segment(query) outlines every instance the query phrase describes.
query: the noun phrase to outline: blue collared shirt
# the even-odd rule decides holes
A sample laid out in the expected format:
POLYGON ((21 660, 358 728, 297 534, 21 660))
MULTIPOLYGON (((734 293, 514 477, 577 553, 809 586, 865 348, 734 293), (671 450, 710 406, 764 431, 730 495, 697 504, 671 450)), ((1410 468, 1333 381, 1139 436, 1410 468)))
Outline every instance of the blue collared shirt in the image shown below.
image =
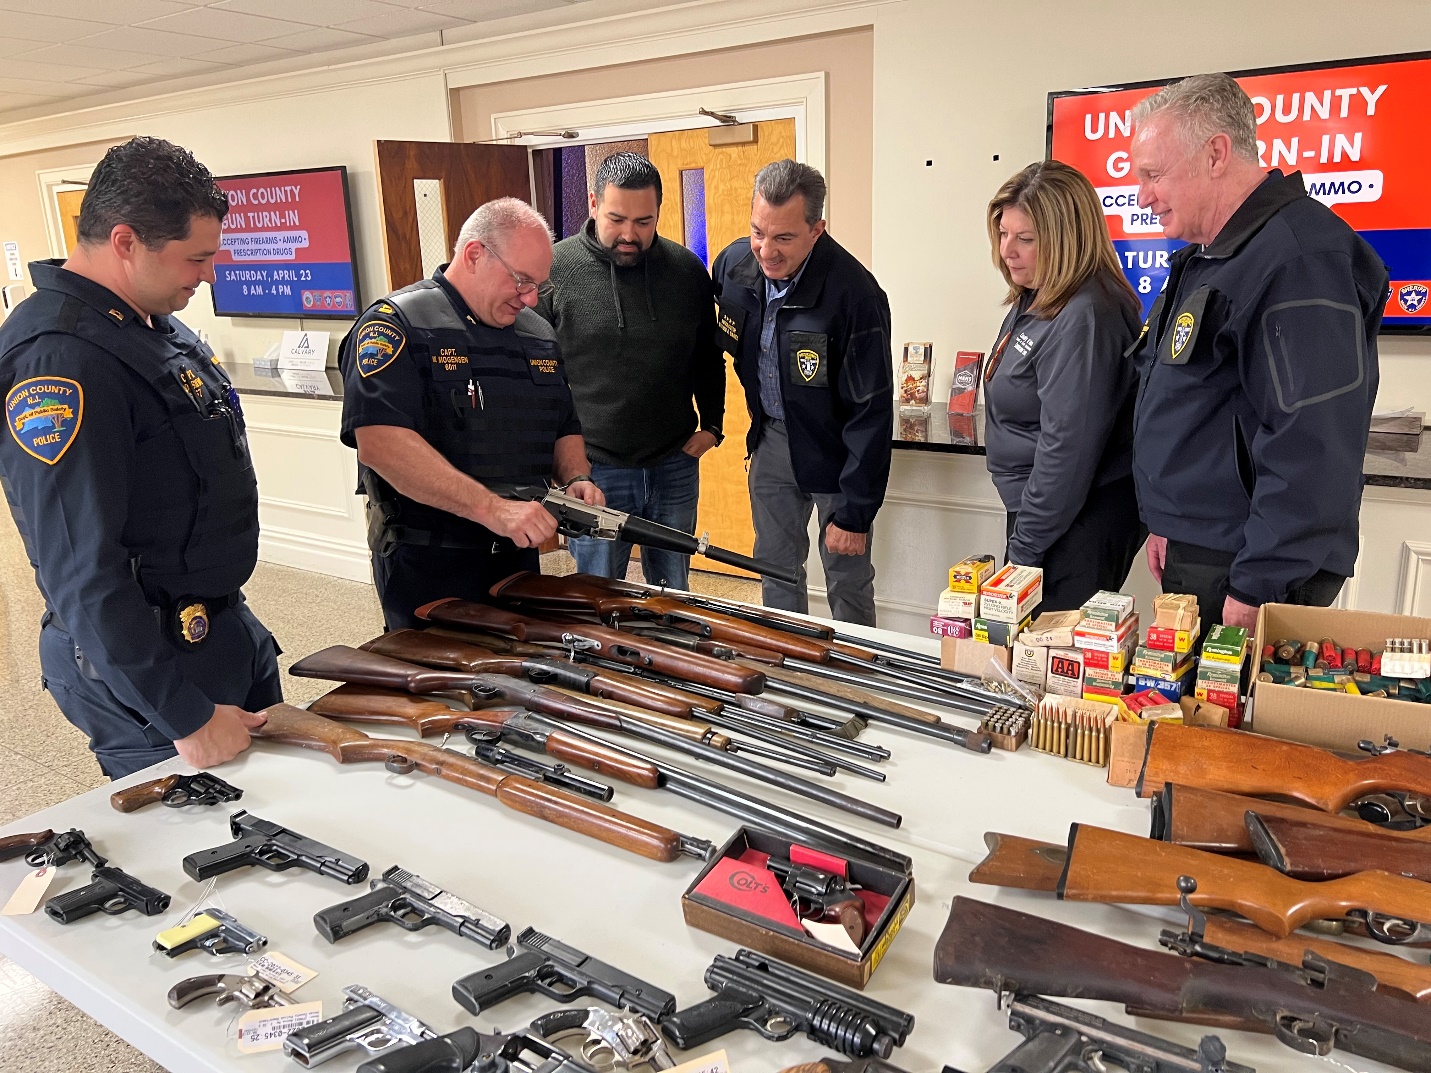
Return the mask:
POLYGON ((784 420, 784 410, 780 387, 780 367, 775 336, 776 316, 803 273, 809 257, 789 280, 775 280, 765 277, 765 303, 760 340, 760 352, 758 366, 761 405, 766 415, 775 420, 784 420))

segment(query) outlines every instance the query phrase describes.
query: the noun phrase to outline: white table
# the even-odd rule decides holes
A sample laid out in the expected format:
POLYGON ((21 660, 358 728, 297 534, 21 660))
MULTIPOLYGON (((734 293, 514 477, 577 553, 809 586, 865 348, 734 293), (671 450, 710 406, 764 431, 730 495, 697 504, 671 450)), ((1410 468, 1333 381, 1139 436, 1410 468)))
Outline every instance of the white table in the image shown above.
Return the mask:
MULTIPOLYGON (((733 944, 684 925, 678 898, 700 867, 693 858, 670 864, 653 863, 506 809, 493 800, 426 776, 392 776, 379 765, 340 767, 328 757, 261 743, 216 773, 246 791, 235 805, 174 810, 155 805, 126 816, 110 809, 109 788, 92 791, 7 826, 0 833, 80 827, 113 863, 174 896, 170 912, 160 918, 95 916, 62 928, 42 914, 0 918, 0 952, 175 1073, 288 1072, 300 1068, 279 1052, 241 1056, 225 1032, 234 1015, 205 1000, 175 1012, 166 1003, 169 986, 188 976, 239 970, 245 960, 192 953, 170 960, 150 951, 151 939, 194 905, 203 885, 188 879, 179 863, 186 854, 230 841, 227 817, 239 807, 367 860, 373 876, 398 863, 522 928, 531 925, 675 994, 681 1008, 711 997, 701 979, 715 954, 733 954, 733 944)), ((937 1073, 945 1065, 981 1073, 1019 1042, 989 992, 934 984, 931 975, 932 949, 956 893, 994 901, 1153 948, 1160 923, 1177 924, 1177 913, 1060 902, 1048 895, 967 884, 968 867, 982 857, 986 829, 1061 842, 1074 820, 1146 835, 1148 804, 1103 783, 1104 771, 1027 750, 980 756, 931 739, 873 726, 864 737, 894 750, 883 785, 851 776, 829 781, 845 791, 903 812, 905 826, 896 832, 676 756, 668 758, 899 849, 914 859, 917 903, 865 993, 916 1015, 915 1030, 891 1060, 910 1073, 937 1073)), ((502 958, 435 926, 415 934, 381 924, 330 946, 315 933, 312 913, 363 892, 298 868, 280 874, 249 867, 219 878, 216 904, 269 937, 270 948, 322 973, 295 994, 297 1001, 324 1000, 326 1016, 339 1011, 342 986, 360 983, 443 1032, 465 1025, 512 1031, 555 1005, 541 996, 520 995, 475 1020, 449 996, 452 981, 502 958)), ((615 806, 692 835, 720 842, 733 830, 734 820, 661 792, 618 785, 615 806)), ((1345 1070, 1380 1073, 1390 1068, 1338 1051, 1337 1064, 1296 1054, 1267 1037, 1222 1031, 1231 1059, 1267 1071, 1345 1070)), ((830 1053, 802 1036, 779 1045, 740 1030, 699 1050, 727 1049, 735 1073, 764 1073, 830 1053)), ((1087 1004, 1088 1010, 1193 1047, 1204 1031, 1195 1026, 1131 1019, 1111 1004, 1087 1004)), ((0 902, 16 885, 27 867, 19 859, 0 865, 0 902)), ((49 893, 77 888, 89 877, 79 863, 66 866, 49 893)), ((188 769, 175 759, 121 781, 123 786, 188 769)), ((881 640, 934 651, 932 640, 869 630, 881 640)), ((362 1058, 352 1053, 325 1066, 334 1073, 352 1070, 362 1058)))

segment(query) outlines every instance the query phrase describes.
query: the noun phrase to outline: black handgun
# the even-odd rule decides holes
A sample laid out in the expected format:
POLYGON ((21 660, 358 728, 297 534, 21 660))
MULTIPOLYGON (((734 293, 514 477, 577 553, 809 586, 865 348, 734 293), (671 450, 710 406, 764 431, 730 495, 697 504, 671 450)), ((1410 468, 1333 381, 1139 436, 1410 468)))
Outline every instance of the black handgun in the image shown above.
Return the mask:
POLYGON ((777 877, 801 919, 842 925, 854 945, 859 946, 866 938, 865 917, 865 904, 844 876, 772 856, 767 863, 769 870, 777 877))
POLYGON ((456 981, 452 987, 453 998, 471 1013, 479 1013, 512 996, 535 991, 561 1002, 589 996, 616 1007, 640 1013, 658 1022, 675 1010, 675 996, 528 927, 515 941, 523 950, 495 967, 473 973, 456 981))
POLYGON ((169 895, 146 884, 118 868, 102 864, 93 869, 91 883, 81 888, 51 898, 44 903, 45 913, 60 924, 68 924, 96 912, 117 915, 132 909, 146 916, 152 916, 167 911, 171 900, 169 895))
POLYGON ((242 790, 207 772, 198 772, 192 775, 174 774, 116 791, 110 795, 111 805, 116 810, 127 814, 157 801, 170 808, 178 808, 188 805, 207 806, 237 800, 243 796, 242 790))
MULTIPOLYGON (((989 1069, 988 1073, 1106 1073, 1108 1064, 1136 1073, 1256 1073, 1252 1068, 1226 1060, 1226 1049, 1219 1036, 1204 1036, 1195 1050, 1151 1035, 1119 1026, 1103 1018, 1035 996, 1015 996, 1009 1006, 1009 1026, 1026 1038, 1016 1048, 989 1069)), ((961 1073, 947 1065, 943 1073, 961 1073)))
POLYGON ((592 1073, 590 1067, 531 1032, 488 1035, 466 1027, 411 1046, 393 1049, 360 1065, 356 1073, 460 1073, 464 1070, 500 1071, 508 1069, 512 1073, 592 1073))
POLYGON ((801 1031, 816 1042, 848 1056, 888 1058, 894 1047, 902 1045, 915 1024, 913 1016, 743 948, 732 958, 717 956, 705 975, 706 985, 718 993, 712 998, 667 1017, 661 1027, 668 1038, 680 1049, 693 1048, 738 1028, 753 1029, 770 1041, 785 1041, 801 1031))
POLYGON ((348 884, 360 883, 368 876, 368 863, 243 810, 231 815, 230 825, 235 841, 223 846, 190 854, 182 860, 184 870, 191 878, 201 881, 241 867, 256 865, 275 871, 302 867, 348 884))
POLYGON ((319 911, 312 917, 319 934, 330 943, 385 920, 412 932, 436 923, 462 937, 493 949, 503 946, 510 938, 510 925, 476 906, 397 866, 393 866, 372 882, 369 893, 319 911))

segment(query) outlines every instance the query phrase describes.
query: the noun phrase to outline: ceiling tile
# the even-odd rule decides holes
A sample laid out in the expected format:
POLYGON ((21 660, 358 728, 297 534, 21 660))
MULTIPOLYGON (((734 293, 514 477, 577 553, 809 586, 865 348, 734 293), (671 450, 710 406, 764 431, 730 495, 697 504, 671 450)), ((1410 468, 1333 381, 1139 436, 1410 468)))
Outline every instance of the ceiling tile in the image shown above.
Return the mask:
POLYGON ((95 93, 100 88, 122 88, 141 84, 153 80, 153 76, 137 69, 121 72, 102 72, 73 79, 76 84, 94 87, 95 93))
POLYGON ((23 58, 28 62, 41 63, 63 63, 72 62, 77 65, 102 70, 125 70, 153 61, 154 57, 147 54, 127 53, 104 48, 89 47, 82 42, 74 44, 54 44, 24 54, 23 58))
POLYGON ((60 82, 70 82, 87 75, 100 73, 100 69, 92 67, 80 67, 68 62, 37 63, 24 59, 6 60, 0 68, 4 75, 15 78, 27 78, 60 82))
POLYGON ((142 25, 149 28, 216 38, 231 42, 257 42, 298 32, 306 28, 304 23, 270 18, 212 7, 192 9, 146 22, 142 25))
POLYGON ((186 34, 172 33, 154 29, 147 25, 108 28, 83 40, 86 47, 111 49, 115 51, 144 54, 139 63, 148 63, 160 58, 192 56, 197 53, 208 52, 227 43, 222 40, 186 34))
POLYGON ((155 78, 176 77, 207 73, 218 73, 224 70, 228 65, 211 60, 194 59, 186 57, 170 57, 135 68, 131 73, 142 74, 155 78))
POLYGON ((376 43, 378 39, 372 36, 326 27, 314 27, 294 34, 272 39, 265 43, 271 46, 309 53, 376 43))
POLYGON ((36 96, 21 94, 0 93, 0 113, 40 104, 52 104, 56 102, 54 98, 36 96))
POLYGON ((0 76, 0 94, 16 93, 46 98, 54 98, 72 96, 76 91, 74 86, 63 83, 6 77, 0 76))
POLYGON ((0 41, 12 38, 52 42, 69 42, 109 28, 109 24, 84 20, 56 17, 52 15, 6 10, 0 10, 0 41))
POLYGON ((58 7, 63 7, 63 18, 88 20, 113 25, 127 25, 173 13, 197 6, 202 6, 202 0, 83 0, 64 0, 60 5, 54 0, 4 0, 4 9, 10 11, 52 15, 58 7))
POLYGON ((464 20, 434 13, 411 9, 393 8, 390 13, 339 23, 338 28, 390 39, 445 29, 462 24, 464 20))
POLYGON ((472 22, 483 22, 517 15, 563 7, 563 0, 424 0, 422 10, 451 16, 472 22))
POLYGON ((300 54, 293 51, 262 44, 250 44, 246 43, 226 46, 190 57, 194 59, 212 60, 219 63, 238 65, 254 64, 278 59, 291 58, 300 54))
POLYGON ((220 0, 210 6, 215 10, 237 12, 277 19, 294 21, 313 26, 329 26, 390 12, 390 5, 373 0, 252 0, 220 0))

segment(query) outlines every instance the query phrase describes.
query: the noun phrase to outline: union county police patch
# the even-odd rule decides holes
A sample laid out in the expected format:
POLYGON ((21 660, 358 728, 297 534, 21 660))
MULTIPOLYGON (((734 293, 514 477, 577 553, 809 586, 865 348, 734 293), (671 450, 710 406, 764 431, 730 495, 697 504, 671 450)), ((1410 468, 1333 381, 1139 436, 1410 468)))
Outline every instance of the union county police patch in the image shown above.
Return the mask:
POLYGON ((83 411, 83 389, 77 381, 62 377, 46 376, 27 379, 15 385, 6 397, 5 410, 9 431, 21 448, 34 457, 50 465, 57 463, 73 441, 82 421, 83 411))
POLYGON ((362 376, 366 377, 378 372, 390 364, 401 350, 405 342, 405 335, 399 328, 385 322, 371 321, 360 327, 355 346, 357 368, 362 376))
POLYGON ((801 349, 796 353, 797 366, 802 377, 808 382, 814 379, 819 370, 820 364, 820 356, 817 351, 810 349, 801 349))
POLYGON ((1195 324, 1195 318, 1191 313, 1183 312, 1175 319, 1171 344, 1171 353, 1174 358, 1178 357, 1192 335, 1195 324))
POLYGON ((1397 296, 1398 303, 1403 310, 1410 314, 1415 314, 1426 304, 1428 297, 1428 287, 1422 284, 1411 283, 1403 285, 1398 289, 1397 296))

